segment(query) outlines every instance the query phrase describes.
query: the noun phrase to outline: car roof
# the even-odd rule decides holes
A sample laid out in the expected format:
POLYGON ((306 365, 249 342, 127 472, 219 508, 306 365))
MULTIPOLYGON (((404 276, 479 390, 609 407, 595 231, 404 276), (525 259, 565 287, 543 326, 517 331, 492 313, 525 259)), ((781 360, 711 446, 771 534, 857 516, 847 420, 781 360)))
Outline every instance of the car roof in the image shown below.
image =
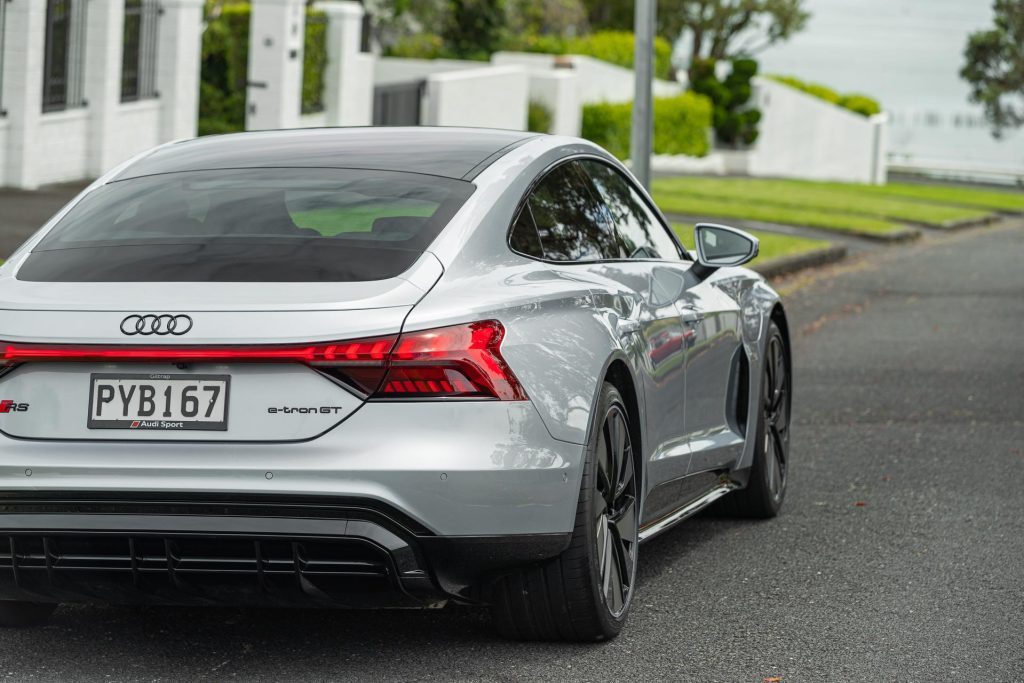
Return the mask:
POLYGON ((538 135, 527 132, 478 128, 434 127, 362 127, 358 128, 320 128, 266 131, 210 136, 163 146, 124 169, 113 180, 184 171, 236 168, 351 168, 422 173, 452 178, 470 180, 505 152, 538 135))

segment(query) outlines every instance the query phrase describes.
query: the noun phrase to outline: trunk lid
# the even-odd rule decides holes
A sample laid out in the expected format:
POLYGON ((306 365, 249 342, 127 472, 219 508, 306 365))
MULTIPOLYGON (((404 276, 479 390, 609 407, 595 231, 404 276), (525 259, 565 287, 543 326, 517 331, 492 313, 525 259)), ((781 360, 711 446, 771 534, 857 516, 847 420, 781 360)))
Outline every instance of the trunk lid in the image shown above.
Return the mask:
MULTIPOLYGON (((306 440, 318 436, 343 421, 365 401, 360 393, 314 368, 295 362, 209 362, 180 364, 145 362, 45 362, 26 362, 0 373, 0 432, 15 438, 77 440, 138 440, 256 442, 306 440), (211 381, 225 392, 223 423, 177 427, 183 404, 188 412, 192 395, 213 402, 213 389, 203 393, 211 381), (103 407, 128 421, 120 427, 97 428, 92 406, 112 390, 116 399, 103 407), (147 385, 152 388, 156 410, 151 420, 139 419, 140 399, 147 385), (135 402, 120 403, 121 384, 135 402), (103 390, 96 383, 109 382, 113 389, 103 390)), ((426 252, 402 277, 366 282, 287 283, 98 283, 22 282, 13 277, 15 263, 0 271, 0 343, 129 346, 255 346, 350 340, 397 335, 408 312, 441 276, 441 264, 426 252), (127 334, 121 330, 127 317, 148 315, 187 316, 192 324, 184 334, 127 334)))

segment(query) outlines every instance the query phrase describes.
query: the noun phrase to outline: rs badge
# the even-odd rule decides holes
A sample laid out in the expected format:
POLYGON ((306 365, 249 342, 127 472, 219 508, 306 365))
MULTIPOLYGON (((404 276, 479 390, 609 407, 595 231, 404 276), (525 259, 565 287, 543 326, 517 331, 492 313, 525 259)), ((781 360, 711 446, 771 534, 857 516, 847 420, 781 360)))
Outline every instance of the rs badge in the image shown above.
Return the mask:
POLYGON ((26 412, 29 408, 29 404, 25 403, 19 403, 12 400, 0 400, 0 414, 16 412, 26 412))

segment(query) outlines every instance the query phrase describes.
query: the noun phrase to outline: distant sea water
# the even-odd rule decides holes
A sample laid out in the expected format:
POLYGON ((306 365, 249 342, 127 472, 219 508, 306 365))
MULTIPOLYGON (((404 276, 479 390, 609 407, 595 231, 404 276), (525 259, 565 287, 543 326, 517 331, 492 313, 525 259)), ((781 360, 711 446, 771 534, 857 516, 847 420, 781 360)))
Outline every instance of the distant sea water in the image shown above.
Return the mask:
POLYGON ((757 53, 762 73, 793 75, 802 79, 819 82, 841 92, 861 92, 879 100, 890 115, 890 162, 900 164, 1000 170, 1024 176, 1024 130, 1007 133, 1001 141, 993 139, 979 107, 968 102, 969 86, 959 77, 967 37, 971 32, 992 27, 991 0, 808 0, 807 6, 812 16, 805 30, 788 41, 757 53))

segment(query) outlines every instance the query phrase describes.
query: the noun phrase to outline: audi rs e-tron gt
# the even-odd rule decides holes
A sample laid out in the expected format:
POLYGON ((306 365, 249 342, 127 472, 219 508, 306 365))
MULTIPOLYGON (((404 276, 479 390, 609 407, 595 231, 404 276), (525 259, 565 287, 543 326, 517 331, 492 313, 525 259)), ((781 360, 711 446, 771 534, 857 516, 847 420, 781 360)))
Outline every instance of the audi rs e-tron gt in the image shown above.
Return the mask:
POLYGON ((639 544, 715 501, 738 515, 769 518, 779 511, 786 485, 791 365, 785 314, 775 291, 743 265, 757 254, 757 239, 724 226, 697 225, 695 254, 683 248, 650 197, 614 157, 582 139, 483 129, 378 128, 245 133, 166 144, 126 162, 88 187, 0 266, 0 623, 17 626, 41 622, 62 602, 436 608, 450 602, 490 606, 499 633, 522 639, 602 640, 619 633, 635 593, 639 544))

